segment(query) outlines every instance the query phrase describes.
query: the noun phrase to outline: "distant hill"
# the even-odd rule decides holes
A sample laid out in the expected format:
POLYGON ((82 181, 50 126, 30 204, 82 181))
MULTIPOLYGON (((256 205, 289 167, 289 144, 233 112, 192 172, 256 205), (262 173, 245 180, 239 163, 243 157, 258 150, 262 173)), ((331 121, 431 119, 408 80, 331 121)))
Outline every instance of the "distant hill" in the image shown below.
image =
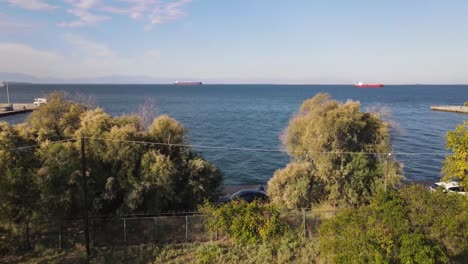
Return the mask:
POLYGON ((41 82, 40 79, 34 76, 20 73, 2 72, 0 72, 0 80, 10 82, 21 82, 32 83, 41 82))
POLYGON ((106 76, 90 78, 77 78, 73 79, 55 78, 51 77, 41 78, 26 74, 18 73, 4 72, 0 72, 0 80, 9 82, 34 83, 65 83, 72 84, 70 83, 83 84, 171 84, 177 79, 171 78, 157 78, 146 76, 132 76, 118 75, 106 76))

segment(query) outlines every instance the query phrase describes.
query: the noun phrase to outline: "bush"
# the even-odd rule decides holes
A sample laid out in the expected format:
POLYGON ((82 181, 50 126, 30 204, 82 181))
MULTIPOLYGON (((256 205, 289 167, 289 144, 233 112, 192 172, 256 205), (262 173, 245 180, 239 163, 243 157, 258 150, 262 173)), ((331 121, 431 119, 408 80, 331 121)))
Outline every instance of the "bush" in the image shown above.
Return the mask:
POLYGON ((217 207, 210 204, 206 204, 199 209, 207 215, 208 220, 207 225, 210 230, 220 231, 226 234, 236 242, 243 244, 253 244, 262 241, 270 241, 283 235, 287 232, 288 228, 280 219, 280 213, 276 207, 272 205, 260 203, 255 201, 250 203, 243 201, 236 201, 217 207))
POLYGON ((440 192, 433 193, 421 186, 409 186, 393 192, 378 194, 369 205, 345 210, 337 214, 335 218, 327 221, 319 227, 320 255, 324 260, 335 263, 390 262, 415 263, 448 263, 449 259, 464 258, 468 251, 468 200, 464 196, 455 194, 453 195, 440 192))

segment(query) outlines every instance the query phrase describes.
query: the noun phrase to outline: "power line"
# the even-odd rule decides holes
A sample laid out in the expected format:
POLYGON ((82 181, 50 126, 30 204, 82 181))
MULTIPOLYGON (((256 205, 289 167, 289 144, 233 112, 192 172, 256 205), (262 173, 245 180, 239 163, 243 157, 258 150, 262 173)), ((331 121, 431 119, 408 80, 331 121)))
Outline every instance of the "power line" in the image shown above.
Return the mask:
MULTIPOLYGON (((12 149, 13 150, 21 150, 25 149, 32 148, 40 147, 42 145, 38 144, 36 145, 32 145, 20 147, 12 149)), ((73 141, 77 139, 75 138, 71 138, 67 139, 54 141, 46 141, 46 142, 50 143, 54 144, 52 143, 57 143, 64 142, 73 141)))
MULTIPOLYGON (((287 150, 279 149, 252 148, 242 147, 213 146, 205 145, 181 144, 176 144, 156 142, 143 141, 133 140, 127 140, 107 138, 93 137, 84 137, 85 139, 103 141, 130 143, 136 144, 157 146, 180 147, 188 148, 207 149, 220 150, 241 151, 260 152, 283 153, 313 154, 327 154, 331 155, 336 154, 363 155, 387 155, 391 153, 393 155, 446 155, 451 153, 443 152, 356 152, 334 151, 302 151, 288 152, 287 150)), ((78 138, 71 138, 67 139, 54 141, 49 141, 49 143, 58 143, 63 142, 76 141, 78 138)), ((24 149, 40 147, 42 145, 38 144, 39 145, 33 145, 16 148, 12 150, 22 150, 24 149)))
POLYGON ((87 139, 103 141, 121 142, 128 143, 140 144, 145 145, 168 146, 196 148, 216 149, 223 150, 251 151, 254 152, 266 152, 289 153, 328 154, 349 154, 360 155, 358 154, 367 155, 387 155, 391 153, 393 155, 420 155, 443 154, 450 154, 445 152, 421 152, 417 153, 403 152, 351 152, 329 151, 316 152, 312 151, 304 151, 288 152, 287 150, 277 149, 250 148, 242 147, 236 147, 214 146, 201 145, 183 144, 179 144, 163 143, 143 141, 129 140, 115 139, 92 137, 84 137, 87 139))

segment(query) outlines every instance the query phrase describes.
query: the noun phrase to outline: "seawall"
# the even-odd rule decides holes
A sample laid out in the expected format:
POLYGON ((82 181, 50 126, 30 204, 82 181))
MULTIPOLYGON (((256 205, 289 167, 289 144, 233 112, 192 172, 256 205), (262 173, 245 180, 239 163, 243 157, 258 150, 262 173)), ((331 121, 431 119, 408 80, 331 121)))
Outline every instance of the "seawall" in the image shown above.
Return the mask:
POLYGON ((464 106, 430 106, 431 110, 442 111, 450 112, 463 113, 468 114, 468 107, 464 106))
POLYGON ((13 103, 12 106, 13 106, 13 110, 9 111, 4 111, 3 108, 6 105, 0 105, 0 117, 5 116, 30 112, 34 111, 38 107, 33 104, 15 103, 13 103))

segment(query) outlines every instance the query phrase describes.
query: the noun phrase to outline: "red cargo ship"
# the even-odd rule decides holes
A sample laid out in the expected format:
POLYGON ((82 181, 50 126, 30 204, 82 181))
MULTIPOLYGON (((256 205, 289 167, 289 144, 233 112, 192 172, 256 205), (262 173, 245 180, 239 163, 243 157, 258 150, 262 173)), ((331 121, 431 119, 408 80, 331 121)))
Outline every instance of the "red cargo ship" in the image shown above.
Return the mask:
POLYGON ((355 87, 360 88, 379 88, 384 87, 384 84, 366 84, 361 82, 357 82, 359 83, 355 84, 355 87))

